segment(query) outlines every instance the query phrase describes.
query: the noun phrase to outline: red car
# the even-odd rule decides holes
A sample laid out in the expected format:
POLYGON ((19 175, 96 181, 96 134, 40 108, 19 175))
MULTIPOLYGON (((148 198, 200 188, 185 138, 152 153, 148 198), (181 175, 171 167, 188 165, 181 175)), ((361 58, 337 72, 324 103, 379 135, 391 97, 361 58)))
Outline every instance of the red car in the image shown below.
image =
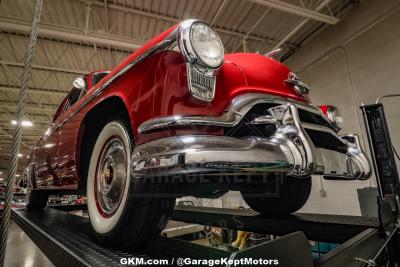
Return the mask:
POLYGON ((342 126, 342 117, 334 106, 317 107, 311 104, 307 95, 311 89, 284 65, 270 57, 254 53, 224 54, 224 48, 218 34, 206 24, 198 20, 186 20, 162 33, 131 54, 112 71, 96 71, 74 81, 74 87, 59 107, 51 127, 40 140, 31 155, 28 175, 31 192, 28 208, 33 210, 44 208, 49 193, 86 194, 91 224, 99 240, 104 243, 123 246, 140 243, 146 238, 159 233, 164 227, 177 196, 218 197, 230 190, 240 190, 249 206, 258 212, 270 214, 288 214, 301 208, 310 195, 311 174, 323 174, 326 178, 343 179, 367 179, 370 175, 370 165, 360 146, 357 135, 338 136, 338 132, 342 126))

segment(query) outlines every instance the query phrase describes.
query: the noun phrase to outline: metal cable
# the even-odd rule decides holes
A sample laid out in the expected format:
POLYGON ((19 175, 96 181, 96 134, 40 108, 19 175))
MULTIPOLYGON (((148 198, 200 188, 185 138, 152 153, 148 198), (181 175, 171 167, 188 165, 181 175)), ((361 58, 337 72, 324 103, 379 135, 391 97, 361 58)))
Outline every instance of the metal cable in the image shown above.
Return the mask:
POLYGON ((12 198, 13 196, 13 189, 15 181, 15 175, 17 170, 19 149, 21 140, 21 123, 25 110, 26 100, 27 102, 28 84, 31 73, 31 67, 33 60, 33 54, 37 40, 37 35, 43 4, 43 0, 35 0, 34 7, 34 11, 32 19, 32 27, 29 40, 28 48, 25 57, 23 73, 22 72, 21 88, 19 96, 19 101, 17 111, 17 117, 16 119, 17 123, 15 127, 12 143, 11 161, 8 168, 7 184, 5 193, 4 210, 0 228, 1 243, 0 252, 0 266, 4 266, 5 255, 7 240, 8 230, 10 222, 12 198))

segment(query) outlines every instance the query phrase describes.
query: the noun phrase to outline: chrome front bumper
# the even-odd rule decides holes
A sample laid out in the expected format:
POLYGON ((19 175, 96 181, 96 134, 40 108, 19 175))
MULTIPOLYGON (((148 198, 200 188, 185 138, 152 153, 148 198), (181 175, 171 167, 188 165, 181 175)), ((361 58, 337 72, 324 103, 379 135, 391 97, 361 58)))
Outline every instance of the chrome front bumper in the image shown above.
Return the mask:
POLYGON ((256 118, 252 123, 257 124, 275 124, 276 130, 271 136, 264 138, 257 137, 239 138, 224 136, 180 136, 163 138, 137 146, 132 157, 131 173, 133 177, 189 175, 213 175, 217 174, 232 175, 247 175, 265 173, 281 173, 296 177, 307 177, 313 174, 320 174, 341 179, 366 179, 372 174, 369 162, 362 150, 357 135, 351 135, 340 137, 332 130, 327 127, 312 125, 301 123, 296 105, 288 103, 270 108, 267 115, 256 118), (340 153, 336 151, 322 148, 316 148, 307 133, 306 129, 322 131, 333 135, 347 148, 346 153, 340 153))

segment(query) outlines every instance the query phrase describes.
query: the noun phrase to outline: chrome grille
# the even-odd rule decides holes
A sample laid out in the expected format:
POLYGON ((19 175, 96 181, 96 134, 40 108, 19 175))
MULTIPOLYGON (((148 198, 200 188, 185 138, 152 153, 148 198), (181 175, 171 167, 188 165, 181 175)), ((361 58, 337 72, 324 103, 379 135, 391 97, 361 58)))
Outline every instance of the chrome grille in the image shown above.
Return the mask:
POLYGON ((194 95, 204 100, 212 100, 214 96, 216 78, 213 76, 208 76, 200 72, 195 68, 191 67, 189 71, 189 75, 190 75, 189 79, 190 83, 190 89, 194 95))

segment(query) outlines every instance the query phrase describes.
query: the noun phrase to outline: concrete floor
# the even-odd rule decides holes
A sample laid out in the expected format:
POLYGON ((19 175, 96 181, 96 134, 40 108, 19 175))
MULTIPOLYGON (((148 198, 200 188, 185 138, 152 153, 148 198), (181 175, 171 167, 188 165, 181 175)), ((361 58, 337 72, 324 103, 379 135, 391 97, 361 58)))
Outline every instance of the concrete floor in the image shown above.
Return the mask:
POLYGON ((43 267, 54 266, 50 261, 17 224, 12 221, 10 225, 10 229, 8 236, 7 247, 5 261, 5 267, 43 267))

